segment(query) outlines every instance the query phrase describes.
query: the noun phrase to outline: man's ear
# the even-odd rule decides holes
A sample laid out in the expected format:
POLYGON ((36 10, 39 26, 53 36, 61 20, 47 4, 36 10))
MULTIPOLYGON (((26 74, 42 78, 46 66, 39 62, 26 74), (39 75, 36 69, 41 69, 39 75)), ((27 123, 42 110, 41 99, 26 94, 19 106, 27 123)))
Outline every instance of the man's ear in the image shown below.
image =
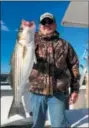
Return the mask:
POLYGON ((40 30, 41 23, 40 25, 39 23, 38 30, 40 30))

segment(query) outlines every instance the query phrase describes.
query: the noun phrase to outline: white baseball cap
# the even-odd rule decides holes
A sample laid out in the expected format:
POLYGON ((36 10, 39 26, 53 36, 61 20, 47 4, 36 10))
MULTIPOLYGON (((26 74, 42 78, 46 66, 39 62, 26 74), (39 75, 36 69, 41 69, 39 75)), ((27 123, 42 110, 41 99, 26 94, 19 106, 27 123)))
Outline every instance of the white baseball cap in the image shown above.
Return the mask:
POLYGON ((40 23, 43 19, 47 18, 49 18, 52 19, 55 23, 55 18, 53 14, 47 12, 43 14, 40 16, 40 23))

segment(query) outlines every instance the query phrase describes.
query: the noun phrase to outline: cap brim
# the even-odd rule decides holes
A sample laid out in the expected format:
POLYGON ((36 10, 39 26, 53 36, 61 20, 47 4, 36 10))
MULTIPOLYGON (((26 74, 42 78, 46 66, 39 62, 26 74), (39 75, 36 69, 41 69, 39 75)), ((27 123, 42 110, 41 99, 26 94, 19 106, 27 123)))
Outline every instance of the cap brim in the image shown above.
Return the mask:
POLYGON ((48 18, 54 21, 55 23, 55 19, 52 17, 47 17, 49 16, 45 17, 41 19, 40 20, 41 23, 44 19, 48 18))

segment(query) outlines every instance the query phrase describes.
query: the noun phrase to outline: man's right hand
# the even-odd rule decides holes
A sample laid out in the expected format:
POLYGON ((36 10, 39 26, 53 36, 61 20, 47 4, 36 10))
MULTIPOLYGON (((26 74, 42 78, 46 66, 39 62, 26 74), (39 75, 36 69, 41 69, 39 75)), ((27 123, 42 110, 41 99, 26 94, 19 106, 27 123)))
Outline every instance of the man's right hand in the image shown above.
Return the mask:
POLYGON ((78 100, 78 93, 77 92, 73 92, 70 97, 69 100, 69 104, 73 104, 77 102, 76 101, 78 100))

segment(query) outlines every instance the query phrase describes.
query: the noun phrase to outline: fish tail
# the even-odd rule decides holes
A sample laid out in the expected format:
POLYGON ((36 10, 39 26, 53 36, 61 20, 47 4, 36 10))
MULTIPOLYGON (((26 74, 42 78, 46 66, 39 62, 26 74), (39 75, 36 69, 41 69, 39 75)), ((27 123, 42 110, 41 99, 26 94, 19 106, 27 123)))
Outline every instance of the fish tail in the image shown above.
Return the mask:
POLYGON ((8 117, 9 119, 12 115, 13 116, 17 114, 21 116, 26 118, 25 111, 22 103, 21 102, 18 104, 15 103, 13 99, 13 101, 11 107, 9 111, 8 117))

